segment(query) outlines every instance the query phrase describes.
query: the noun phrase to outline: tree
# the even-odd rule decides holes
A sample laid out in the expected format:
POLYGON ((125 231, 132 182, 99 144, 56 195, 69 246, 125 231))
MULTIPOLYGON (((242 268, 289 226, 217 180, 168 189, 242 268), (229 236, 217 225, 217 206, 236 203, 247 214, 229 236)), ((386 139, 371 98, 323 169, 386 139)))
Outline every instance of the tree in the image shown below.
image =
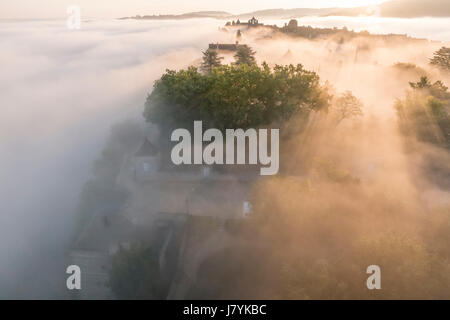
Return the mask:
POLYGON ((159 262, 157 252, 151 248, 136 244, 127 249, 120 247, 118 252, 112 257, 112 266, 109 275, 109 284, 112 291, 118 299, 163 299, 165 290, 162 282, 159 266, 159 262))
POLYGON ((447 100, 450 99, 450 94, 447 90, 449 88, 445 86, 443 82, 439 80, 434 83, 431 83, 428 78, 429 77, 423 76, 422 76, 418 82, 409 82, 410 85, 412 89, 417 90, 424 90, 432 96, 436 98, 441 99, 447 100))
POLYGON ((427 76, 422 76, 418 82, 409 82, 411 88, 416 89, 427 89, 431 87, 432 85, 427 76))
POLYGON ((442 81, 438 81, 431 83, 427 77, 421 77, 419 82, 410 82, 410 85, 413 90, 407 93, 406 99, 397 100, 396 107, 402 132, 406 134, 413 134, 421 141, 450 147, 450 114, 448 110, 450 109, 450 94, 447 88, 442 81))
POLYGON ((242 37, 242 33, 239 29, 236 34, 236 37, 239 41, 242 37))
POLYGON ((146 120, 158 124, 164 128, 174 128, 178 127, 191 128, 194 120, 202 120, 204 127, 215 128, 223 130, 227 128, 255 128, 275 122, 282 122, 288 120, 294 113, 299 112, 307 115, 309 111, 326 109, 328 100, 319 83, 319 75, 304 69, 302 65, 276 66, 270 69, 266 63, 261 67, 255 64, 251 65, 243 64, 236 66, 225 65, 213 69, 212 73, 202 74, 194 67, 176 72, 169 70, 155 84, 153 92, 147 98, 144 114, 146 120))
POLYGON ((255 54, 256 52, 252 50, 249 46, 245 45, 239 45, 236 53, 234 57, 235 58, 235 62, 238 66, 239 65, 243 64, 252 65, 256 64, 255 54))
POLYGON ((214 67, 218 67, 221 66, 221 61, 224 57, 219 57, 217 51, 209 49, 204 52, 203 53, 203 61, 201 66, 201 70, 204 72, 209 73, 213 70, 214 67))
POLYGON ((430 64, 447 71, 450 71, 450 48, 442 47, 442 48, 435 52, 433 57, 434 58, 430 59, 430 64))
POLYGON ((287 26, 288 29, 294 31, 298 28, 298 21, 295 19, 291 19, 293 20, 290 20, 287 26))
POLYGON ((363 105, 361 101, 353 95, 350 91, 346 91, 346 92, 336 99, 335 108, 337 119, 337 124, 338 124, 345 119, 362 116, 363 114, 362 109, 363 105))

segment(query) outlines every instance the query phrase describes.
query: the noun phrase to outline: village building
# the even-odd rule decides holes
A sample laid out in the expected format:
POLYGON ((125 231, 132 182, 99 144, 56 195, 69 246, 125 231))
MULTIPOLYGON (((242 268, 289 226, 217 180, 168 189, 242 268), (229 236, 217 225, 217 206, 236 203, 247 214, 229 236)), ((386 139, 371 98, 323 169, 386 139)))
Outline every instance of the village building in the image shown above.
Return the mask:
POLYGON ((237 21, 228 22, 227 21, 226 26, 238 26, 251 27, 255 27, 264 26, 264 24, 258 22, 260 21, 254 17, 253 17, 246 22, 241 22, 238 18, 237 21))
POLYGON ((259 21, 254 17, 251 17, 253 18, 248 21, 248 26, 257 26, 259 25, 259 21))
POLYGON ((141 146, 132 158, 132 165, 134 169, 134 179, 144 179, 150 177, 154 174, 159 171, 161 163, 160 152, 158 148, 146 138, 145 138, 141 146))
POLYGON ((209 44, 209 48, 210 50, 227 51, 237 51, 240 45, 238 44, 237 40, 235 44, 229 44, 213 43, 209 44))

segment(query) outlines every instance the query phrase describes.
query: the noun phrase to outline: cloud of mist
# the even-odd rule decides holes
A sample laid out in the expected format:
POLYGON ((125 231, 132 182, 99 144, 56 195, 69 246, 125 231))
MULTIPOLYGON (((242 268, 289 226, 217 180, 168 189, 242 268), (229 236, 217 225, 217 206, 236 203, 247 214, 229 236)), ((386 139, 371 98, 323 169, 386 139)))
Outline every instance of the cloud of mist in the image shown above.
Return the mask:
MULTIPOLYGON (((294 38, 262 29, 244 31, 243 41, 248 43, 257 51, 257 61, 266 61, 271 65, 275 64, 300 63, 307 69, 317 72, 323 82, 328 81, 333 88, 335 94, 349 90, 364 103, 364 117, 356 122, 360 127, 354 128, 351 121, 342 125, 332 134, 339 136, 339 139, 317 149, 342 160, 351 172, 374 177, 383 185, 388 177, 403 174, 402 185, 413 175, 414 167, 420 164, 416 161, 413 165, 404 150, 402 138, 398 131, 397 116, 393 107, 397 99, 404 97, 406 90, 410 89, 409 82, 418 80, 421 75, 426 75, 434 81, 441 80, 448 85, 450 81, 448 74, 443 74, 430 66, 429 59, 444 44, 437 42, 379 38, 360 36, 349 38, 339 34, 322 39, 309 40, 302 38, 294 38), (398 63, 413 63, 416 69, 406 70, 395 66, 398 63)), ((441 202, 450 203, 450 193, 441 194, 441 202)), ((433 152, 430 146, 421 146, 422 153, 433 152)), ((410 21, 412 27, 416 19, 402 19, 410 21)), ((318 138, 321 143, 327 143, 327 139, 318 138)), ((431 28, 439 22, 426 24, 431 28)), ((398 188, 391 182, 389 187, 398 188)), ((447 155, 443 154, 441 159, 447 159, 447 155)), ((320 136, 319 132, 309 134, 320 136)), ((299 23, 305 23, 304 19, 300 19, 299 23)))
MULTIPOLYGON (((370 16, 351 17, 339 16, 317 17, 300 17, 298 20, 302 25, 320 28, 346 27, 351 30, 360 31, 366 30, 375 34, 405 34, 412 37, 421 38, 438 41, 450 41, 450 30, 446 27, 449 23, 449 18, 434 18, 429 17, 417 18, 394 18, 370 16)), ((277 21, 272 22, 277 24, 277 21)))
POLYGON ((201 56, 200 49, 205 48, 209 40, 216 38, 217 28, 213 21, 158 22, 104 21, 83 21, 81 31, 67 31, 64 21, 39 21, 1 22, 0 35, 0 59, 2 66, 0 77, 0 99, 2 103, 0 110, 0 196, 0 298, 33 298, 60 297, 65 291, 64 249, 71 239, 74 221, 74 211, 82 185, 89 176, 94 159, 100 155, 111 127, 116 122, 128 118, 140 119, 145 98, 154 82, 165 69, 186 67, 201 56))
MULTIPOLYGON (((145 98, 155 80, 168 68, 177 69, 196 63, 209 42, 235 42, 234 34, 219 32, 217 20, 203 19, 182 21, 83 21, 81 31, 67 31, 64 21, 1 22, 0 35, 0 59, 2 66, 0 77, 0 155, 0 289, 0 298, 30 298, 63 297, 65 292, 65 247, 70 243, 74 222, 75 208, 82 185, 88 179, 93 162, 101 153, 112 124, 127 118, 140 119, 145 98)), ((433 73, 427 66, 427 59, 440 44, 422 43, 408 47, 356 39, 339 44, 336 40, 310 41, 281 37, 274 39, 263 39, 264 34, 244 33, 244 41, 256 49, 258 62, 265 60, 269 63, 302 63, 307 68, 318 72, 323 80, 329 80, 338 91, 350 90, 365 102, 364 128, 353 131, 352 126, 345 126, 331 141, 317 136, 317 141, 326 143, 315 154, 336 157, 350 170, 379 187, 386 187, 385 179, 395 177, 388 188, 406 193, 405 199, 413 199, 416 191, 408 170, 408 161, 402 151, 400 139, 396 131, 392 105, 396 97, 402 96, 410 81, 415 81, 391 68, 395 62, 413 62, 433 73), (377 119, 389 119, 382 131, 371 130, 371 115, 377 119), (352 133, 358 136, 358 145, 350 139, 352 133), (283 57, 289 49, 292 53, 292 57, 283 57), (356 61, 354 56, 358 47, 359 51, 356 61)), ((432 188, 440 201, 447 199, 449 193, 432 188)))
POLYGON ((241 245, 206 259, 197 275, 204 292, 199 289, 194 298, 205 298, 204 291, 218 298, 289 298, 413 298, 448 297, 450 289, 448 285, 447 238, 441 234, 448 231, 448 211, 450 204, 450 190, 442 187, 423 168, 431 164, 425 159, 430 155, 444 177, 448 174, 449 152, 444 149, 421 143, 408 143, 400 132, 394 106, 396 99, 404 97, 410 81, 418 81, 421 75, 428 75, 433 81, 442 80, 448 85, 450 78, 429 66, 429 59, 442 43, 396 39, 360 37, 351 38, 340 34, 323 39, 309 40, 273 33, 268 29, 243 30, 243 42, 254 48, 259 62, 265 61, 269 64, 301 63, 307 69, 316 71, 324 82, 329 81, 335 94, 349 90, 364 103, 363 118, 345 120, 336 127, 325 114, 312 114, 304 131, 281 138, 280 151, 281 176, 263 179, 254 187, 252 200, 255 210, 257 228, 250 228, 245 236, 256 239, 256 245, 248 249, 250 241, 243 236, 241 245), (365 269, 369 264, 381 264, 385 277, 383 290, 380 294, 369 294, 363 285, 366 278, 365 269), (264 241, 264 251, 250 264, 245 257, 251 256, 264 241), (253 279, 243 284, 233 281, 237 263, 241 277, 253 279), (407 70, 394 65, 399 62, 416 64, 414 68, 407 70), (433 267, 435 253, 444 262, 433 267), (210 284, 218 279, 228 279, 211 288, 210 284), (404 275, 395 272, 402 269, 406 270, 404 275))

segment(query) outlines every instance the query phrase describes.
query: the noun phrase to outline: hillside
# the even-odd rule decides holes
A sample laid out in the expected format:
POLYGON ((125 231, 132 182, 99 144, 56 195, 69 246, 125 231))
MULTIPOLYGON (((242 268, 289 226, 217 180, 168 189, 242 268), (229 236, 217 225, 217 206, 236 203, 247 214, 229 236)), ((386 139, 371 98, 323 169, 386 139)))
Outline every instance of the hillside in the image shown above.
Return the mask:
MULTIPOLYGON (((374 13, 374 8, 367 6, 361 6, 352 8, 303 8, 283 9, 279 8, 254 11, 237 15, 222 11, 205 11, 193 12, 177 15, 149 15, 121 18, 124 19, 143 19, 158 20, 202 18, 233 19, 237 17, 241 19, 247 19, 254 16, 260 18, 285 19, 307 16, 354 16, 365 15, 374 13)), ((446 0, 430 0, 426 1, 418 0, 390 0, 378 6, 381 17, 399 17, 404 18, 423 17, 427 16, 434 17, 450 17, 450 1, 446 0)))
POLYGON ((197 12, 191 12, 178 15, 148 15, 140 16, 142 15, 137 15, 133 17, 124 17, 120 19, 133 19, 156 20, 178 20, 198 18, 214 18, 221 19, 226 18, 231 16, 231 14, 227 12, 221 11, 201 11, 197 12))

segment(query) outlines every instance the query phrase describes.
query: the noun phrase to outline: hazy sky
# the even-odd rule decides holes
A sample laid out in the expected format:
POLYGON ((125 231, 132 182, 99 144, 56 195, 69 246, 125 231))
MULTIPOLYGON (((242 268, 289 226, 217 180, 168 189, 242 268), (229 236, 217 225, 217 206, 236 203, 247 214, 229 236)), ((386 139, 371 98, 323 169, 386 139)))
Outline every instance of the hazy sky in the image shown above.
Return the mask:
POLYGON ((197 0, 193 1, 189 0, 69 0, 0 0, 0 19, 17 19, 32 18, 36 19, 55 18, 62 18, 66 16, 66 9, 68 5, 74 4, 80 6, 84 17, 118 17, 139 14, 153 14, 182 13, 191 11, 212 10, 216 10, 225 11, 233 13, 240 13, 262 9, 277 8, 324 7, 351 7, 363 5, 371 5, 385 2, 385 0, 270 0, 249 0, 245 1, 239 0, 197 0))

